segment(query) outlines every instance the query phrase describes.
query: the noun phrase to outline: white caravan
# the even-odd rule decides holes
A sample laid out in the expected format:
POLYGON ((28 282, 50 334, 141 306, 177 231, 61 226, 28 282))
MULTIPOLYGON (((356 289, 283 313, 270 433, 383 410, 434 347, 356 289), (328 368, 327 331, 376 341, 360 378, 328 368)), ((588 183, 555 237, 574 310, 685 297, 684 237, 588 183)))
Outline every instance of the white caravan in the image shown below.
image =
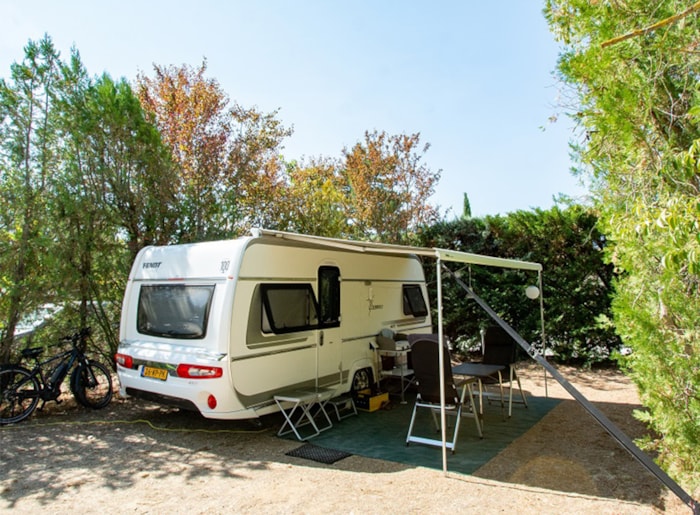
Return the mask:
POLYGON ((124 297, 120 329, 120 345, 116 357, 121 394, 194 410, 208 418, 225 419, 253 418, 278 410, 272 396, 291 389, 315 387, 333 388, 336 395, 367 387, 377 375, 376 336, 383 328, 406 334, 433 332, 423 268, 420 259, 409 252, 404 255, 359 252, 350 242, 271 231, 254 230, 250 236, 232 240, 169 246, 149 246, 140 251, 132 267, 124 297))

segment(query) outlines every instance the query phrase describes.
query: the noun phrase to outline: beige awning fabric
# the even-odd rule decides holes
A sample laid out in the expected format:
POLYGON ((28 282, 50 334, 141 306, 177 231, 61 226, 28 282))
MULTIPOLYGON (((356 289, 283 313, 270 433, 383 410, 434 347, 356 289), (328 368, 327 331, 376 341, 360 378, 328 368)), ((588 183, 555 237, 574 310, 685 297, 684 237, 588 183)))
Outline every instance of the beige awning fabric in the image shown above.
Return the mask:
POLYGON ((251 229, 252 236, 263 236, 274 237, 309 245, 336 248, 365 253, 378 253, 390 255, 411 255, 422 256, 445 261, 494 267, 534 271, 538 272, 542 271, 542 265, 538 263, 490 256, 444 249, 388 244, 364 241, 357 241, 306 235, 281 231, 261 229, 251 229))

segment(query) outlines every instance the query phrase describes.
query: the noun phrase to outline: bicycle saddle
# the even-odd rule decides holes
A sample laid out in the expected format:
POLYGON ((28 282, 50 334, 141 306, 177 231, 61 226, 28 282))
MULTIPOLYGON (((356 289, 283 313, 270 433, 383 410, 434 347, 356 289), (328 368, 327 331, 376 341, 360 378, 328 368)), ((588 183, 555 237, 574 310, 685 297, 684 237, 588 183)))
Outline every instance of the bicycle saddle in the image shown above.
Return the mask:
POLYGON ((31 348, 23 349, 21 352, 22 356, 26 358, 35 358, 39 356, 43 351, 44 349, 40 347, 35 347, 37 348, 31 348))

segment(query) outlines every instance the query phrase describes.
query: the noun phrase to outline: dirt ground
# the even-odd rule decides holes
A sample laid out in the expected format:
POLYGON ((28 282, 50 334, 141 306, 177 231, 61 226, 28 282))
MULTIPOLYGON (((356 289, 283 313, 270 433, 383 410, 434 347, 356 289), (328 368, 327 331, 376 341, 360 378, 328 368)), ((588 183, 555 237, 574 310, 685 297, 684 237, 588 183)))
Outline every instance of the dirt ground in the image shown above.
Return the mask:
MULTIPOLYGON (((68 400, 17 425, 0 428, 0 509, 20 513, 35 513, 42 509, 54 513, 368 513, 554 513, 601 514, 693 513, 615 441, 550 377, 547 381, 548 396, 565 399, 529 431, 472 475, 462 475, 355 456, 327 465, 284 455, 300 443, 275 437, 281 416, 265 417, 259 427, 248 422, 204 420, 189 413, 118 398, 106 409, 90 413, 68 400)), ((644 434, 644 427, 630 415, 640 405, 635 389, 621 373, 610 370, 586 371, 562 367, 561 372, 593 403, 633 439, 644 434)), ((544 371, 534 365, 519 367, 524 388, 532 395, 545 395, 544 371)))

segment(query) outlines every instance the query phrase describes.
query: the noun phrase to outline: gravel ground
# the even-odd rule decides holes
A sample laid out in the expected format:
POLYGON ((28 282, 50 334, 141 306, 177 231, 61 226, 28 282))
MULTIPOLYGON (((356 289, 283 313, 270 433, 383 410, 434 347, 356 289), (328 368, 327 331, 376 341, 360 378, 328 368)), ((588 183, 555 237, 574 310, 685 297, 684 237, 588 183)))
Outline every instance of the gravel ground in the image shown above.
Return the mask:
MULTIPOLYGON (((0 466, 0 509, 22 514, 46 510, 55 513, 383 513, 390 512, 415 513, 551 513, 604 514, 693 513, 609 436, 551 377, 547 382, 548 395, 564 400, 529 431, 472 475, 461 475, 356 456, 327 465, 284 455, 299 443, 275 437, 281 416, 265 417, 259 426, 243 421, 214 421, 137 401, 116 398, 106 409, 92 413, 75 405, 70 399, 36 414, 21 424, 0 428, 0 466)), ((644 427, 631 416, 639 406, 636 390, 621 373, 611 370, 587 371, 564 367, 560 371, 607 416, 634 439, 644 434, 644 427)), ((529 364, 520 367, 524 387, 532 396, 546 393, 543 369, 529 364)))

